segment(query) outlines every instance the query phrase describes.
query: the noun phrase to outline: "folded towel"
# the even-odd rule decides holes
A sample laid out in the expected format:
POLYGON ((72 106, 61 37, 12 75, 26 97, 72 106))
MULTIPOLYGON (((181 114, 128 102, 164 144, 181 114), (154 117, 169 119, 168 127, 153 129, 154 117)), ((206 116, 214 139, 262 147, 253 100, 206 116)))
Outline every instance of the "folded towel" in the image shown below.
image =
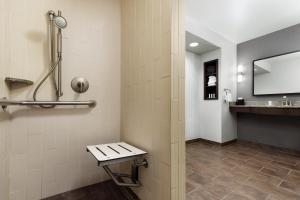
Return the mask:
POLYGON ((215 85, 217 80, 216 81, 216 76, 209 76, 208 85, 210 86, 211 85, 215 85))
POLYGON ((233 101, 232 98, 232 94, 230 93, 226 93, 224 97, 225 102, 228 103, 232 102, 233 101))

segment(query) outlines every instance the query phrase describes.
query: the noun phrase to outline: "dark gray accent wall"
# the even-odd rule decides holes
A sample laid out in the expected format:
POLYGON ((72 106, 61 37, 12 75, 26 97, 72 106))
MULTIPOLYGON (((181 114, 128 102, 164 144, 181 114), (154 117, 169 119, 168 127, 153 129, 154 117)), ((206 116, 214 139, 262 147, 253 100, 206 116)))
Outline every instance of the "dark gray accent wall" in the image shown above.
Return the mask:
MULTIPOLYGON (((281 99, 283 95, 273 96, 256 97, 252 96, 252 64, 253 60, 255 60, 267 57, 281 54, 294 51, 300 50, 300 24, 294 26, 257 38, 237 45, 237 65, 243 65, 245 69, 245 79, 242 83, 238 83, 237 91, 239 97, 243 97, 247 100, 267 100, 271 99, 275 100, 277 99, 281 99)), ((300 99, 300 95, 289 96, 292 98, 300 99)))
MULTIPOLYGON (((300 50, 300 24, 254 39, 237 45, 237 65, 243 65, 245 70, 245 79, 242 83, 238 83, 237 92, 238 97, 244 97, 245 100, 261 101, 266 100, 281 100, 283 95, 265 96, 253 96, 252 91, 252 64, 253 60, 285 53, 300 50)), ((245 115, 243 114, 238 116, 237 120, 238 128, 238 139, 246 140, 270 145, 299 150, 300 152, 300 118, 295 117, 273 116, 245 115)), ((294 100, 300 100, 300 95, 288 95, 289 99, 294 100)), ((300 73, 299 75, 299 81, 300 79, 300 73)))
POLYGON ((237 127, 238 129, 238 139, 275 146, 300 151, 300 117, 288 117, 260 115, 244 114, 238 114, 238 123, 237 127))

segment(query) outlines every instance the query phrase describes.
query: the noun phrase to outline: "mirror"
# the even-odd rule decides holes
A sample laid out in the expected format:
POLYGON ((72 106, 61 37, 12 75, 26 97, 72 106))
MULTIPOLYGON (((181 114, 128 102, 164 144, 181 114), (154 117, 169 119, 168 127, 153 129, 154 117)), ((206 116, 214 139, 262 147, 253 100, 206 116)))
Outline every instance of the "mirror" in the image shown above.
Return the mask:
POLYGON ((300 93, 300 52, 299 51, 276 56, 266 58, 253 61, 253 96, 265 95, 286 94, 291 94, 300 93))

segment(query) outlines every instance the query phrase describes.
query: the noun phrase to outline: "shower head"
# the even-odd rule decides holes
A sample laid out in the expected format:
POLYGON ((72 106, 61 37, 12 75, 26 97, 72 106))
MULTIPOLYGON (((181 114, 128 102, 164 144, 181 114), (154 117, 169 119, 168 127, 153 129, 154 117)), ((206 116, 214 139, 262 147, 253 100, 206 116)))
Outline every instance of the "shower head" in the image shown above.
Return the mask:
POLYGON ((55 16, 54 18, 54 22, 57 27, 62 29, 67 27, 67 21, 64 17, 60 16, 55 16))
POLYGON ((50 20, 51 21, 53 21, 57 28, 63 29, 67 27, 67 20, 63 17, 61 15, 61 10, 60 12, 59 10, 57 15, 54 11, 50 10, 48 13, 50 20))

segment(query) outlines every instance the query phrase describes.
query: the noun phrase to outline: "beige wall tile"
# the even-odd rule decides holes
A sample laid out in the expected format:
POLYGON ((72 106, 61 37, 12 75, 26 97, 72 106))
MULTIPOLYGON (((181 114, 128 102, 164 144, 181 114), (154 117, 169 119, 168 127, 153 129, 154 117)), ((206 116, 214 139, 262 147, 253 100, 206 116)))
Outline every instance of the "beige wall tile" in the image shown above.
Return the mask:
MULTIPOLYGON (((144 186, 136 191, 142 199, 183 199, 184 176, 184 146, 181 140, 184 128, 183 88, 184 78, 183 57, 179 47, 183 47, 183 23, 179 20, 183 16, 181 10, 181 0, 153 1, 137 0, 71 1, 9 1, 1 0, 0 5, 1 15, 8 16, 10 20, 3 21, 4 17, 0 17, 1 22, 5 28, 0 30, 1 34, 0 41, 4 45, 0 47, 0 67, 5 72, 0 78, 8 75, 31 79, 37 82, 48 68, 48 63, 45 14, 49 9, 61 9, 69 22, 68 28, 64 30, 64 99, 96 99, 99 103, 95 109, 79 111, 65 110, 25 110, 16 112, 12 108, 11 135, 7 137, 7 132, 1 134, 1 138, 5 137, 9 146, 11 162, 6 162, 4 156, 9 151, 6 147, 0 151, 0 167, 9 163, 10 179, 10 199, 33 199, 50 196, 60 192, 93 183, 108 178, 102 171, 96 167, 94 160, 85 153, 85 145, 118 141, 120 132, 120 110, 122 108, 121 138, 149 152, 150 168, 141 171, 144 186), (91 87, 87 93, 78 98, 69 88, 69 81, 78 74, 90 79, 91 87), (41 189, 26 186, 16 174, 21 173, 22 168, 16 168, 13 164, 25 158, 23 168, 32 179, 23 178, 37 187, 40 183, 41 189), (121 36, 122 32, 122 72, 120 75, 120 52, 121 36), (122 30, 120 30, 120 5, 122 1, 122 30), (122 85, 122 99, 120 108, 120 85, 122 85), (62 174, 67 176, 61 181, 62 174), (122 84, 119 82, 122 73, 122 84), (40 149, 40 154, 34 152, 40 149), (26 145, 21 140, 25 141, 26 145)), ((10 98, 26 99, 31 97, 33 87, 11 91, 10 98)), ((8 179, 4 170, 0 174, 0 198, 7 198, 3 191, 7 191, 8 179)), ((38 96, 43 99, 51 98, 51 88, 48 83, 38 96)), ((0 127, 4 126, 0 117, 0 127)), ((0 88, 6 88, 0 84, 0 88)))
POLYGON ((126 141, 148 151, 151 167, 143 171, 148 171, 147 175, 142 173, 143 188, 135 190, 141 199, 160 199, 164 200, 171 199, 171 77, 171 1, 165 1, 155 0, 151 1, 129 0, 125 0, 122 6, 122 78, 122 120, 121 139, 126 141))
POLYGON ((185 199, 184 168, 185 162, 184 153, 185 149, 184 144, 184 114, 184 51, 180 49, 184 47, 184 25, 182 21, 184 18, 182 10, 183 6, 182 0, 164 1, 157 0, 149 1, 128 0, 123 2, 122 9, 123 38, 122 55, 122 121, 121 138, 127 141, 146 149, 151 155, 152 172, 155 180, 147 179, 144 187, 137 191, 142 199, 149 199, 148 193, 155 195, 155 199, 185 199), (143 84, 147 84, 147 82, 151 82, 152 93, 149 93, 143 104, 138 101, 143 98, 143 84), (145 64, 146 68, 143 72, 148 74, 138 78, 139 68, 143 68, 145 64), (135 38, 140 38, 141 35, 144 41, 149 41, 140 44, 136 44, 135 38), (147 21, 147 34, 144 34, 142 24, 147 21), (149 183, 156 183, 156 185, 151 187, 149 183), (163 186, 159 187, 161 182, 165 182, 163 186), (145 111, 144 107, 152 108, 145 111), (142 52, 151 52, 146 55, 142 52), (146 8, 145 12, 139 12, 146 8), (143 118, 148 120, 143 122, 143 118), (148 140, 150 136, 153 140, 148 140))
POLYGON ((172 0, 172 73, 171 77, 172 81, 172 95, 171 93, 172 101, 172 118, 171 122, 172 126, 171 128, 172 132, 171 131, 172 152, 171 150, 172 158, 171 162, 172 172, 172 200, 178 199, 183 200, 185 199, 185 135, 184 128, 185 122, 184 93, 184 80, 185 66, 184 62, 185 52, 185 28, 183 22, 185 18, 184 13, 184 0, 172 0))
MULTIPOLYGON (((0 22, 1 26, 0 35, 0 68, 1 72, 0 79, 0 97, 5 96, 15 100, 26 99, 31 100, 33 91, 36 85, 49 68, 49 52, 46 13, 50 10, 61 10, 68 21, 68 27, 63 30, 63 89, 64 95, 61 100, 80 100, 95 99, 98 103, 97 107, 93 109, 58 108, 49 110, 31 109, 20 107, 10 108, 10 134, 0 132, 0 138, 7 136, 6 147, 0 151, 0 199, 9 199, 4 194, 9 192, 5 185, 9 185, 10 199, 34 200, 50 196, 107 179, 102 169, 97 166, 95 161, 85 150, 86 145, 120 141, 120 108, 121 44, 121 0, 83 1, 78 0, 70 1, 59 1, 47 0, 43 1, 31 0, 0 0, 0 22), (9 75, 14 77, 31 79, 35 82, 34 86, 3 92, 6 88, 2 84, 4 77, 9 75), (88 79, 90 83, 90 88, 85 94, 79 95, 75 94, 70 87, 71 79, 76 76, 82 76, 88 79), (26 180, 32 184, 32 188, 25 184, 26 180), (5 173, 9 172, 10 179, 9 183, 5 173), (3 164, 8 168, 3 172, 2 168, 3 164), (8 154, 8 158, 1 154, 8 154), (5 162, 6 158, 11 162, 5 162), (33 185, 40 189, 34 189, 33 185), (22 164, 17 164, 24 160, 22 164)), ((53 97, 53 88, 48 81, 38 95, 39 99, 48 99, 53 97)), ((2 117, 0 112, 0 130, 3 126, 2 117)))

